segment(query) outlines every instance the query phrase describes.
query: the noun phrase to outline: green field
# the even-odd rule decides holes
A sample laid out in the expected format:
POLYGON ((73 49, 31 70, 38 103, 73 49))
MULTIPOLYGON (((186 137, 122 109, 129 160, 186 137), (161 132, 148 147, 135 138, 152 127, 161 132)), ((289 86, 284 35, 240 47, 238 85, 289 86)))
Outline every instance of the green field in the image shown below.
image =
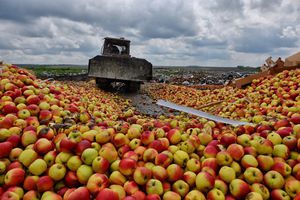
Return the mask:
POLYGON ((34 72, 36 76, 40 77, 47 76, 60 76, 76 74, 83 74, 87 73, 87 66, 81 65, 36 65, 28 64, 30 65, 22 64, 18 64, 18 66, 28 69, 34 72))

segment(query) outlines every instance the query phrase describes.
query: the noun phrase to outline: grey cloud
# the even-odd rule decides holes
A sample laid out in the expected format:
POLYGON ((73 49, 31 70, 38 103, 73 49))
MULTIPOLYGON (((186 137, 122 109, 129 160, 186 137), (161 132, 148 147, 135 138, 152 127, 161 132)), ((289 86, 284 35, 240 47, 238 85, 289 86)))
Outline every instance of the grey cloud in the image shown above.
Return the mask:
POLYGON ((188 38, 184 41, 187 43, 195 47, 213 47, 217 49, 225 49, 228 44, 229 43, 225 40, 221 40, 216 38, 188 38))
POLYGON ((270 2, 271 1, 259 0, 251 0, 250 3, 250 7, 253 9, 258 9, 262 11, 263 12, 272 12, 280 7, 281 4, 283 0, 273 0, 270 2))
POLYGON ((254 53, 269 53, 273 51, 274 49, 282 47, 295 47, 296 45, 297 39, 296 37, 288 38, 280 37, 280 30, 272 29, 260 29, 250 28, 246 28, 242 30, 242 31, 239 38, 234 39, 234 50, 239 52, 254 53))
POLYGON ((73 1, 69 0, 61 1, 51 1, 29 0, 25 1, 21 0, 15 0, 13 1, 4 1, 0 9, 0 18, 10 20, 17 22, 29 22, 44 16, 62 18, 68 19, 74 21, 89 23, 95 26, 101 26, 105 29, 119 34, 123 33, 125 28, 129 27, 139 29, 142 36, 147 38, 158 37, 166 38, 179 36, 180 35, 191 35, 196 34, 195 26, 194 22, 195 18, 193 15, 192 5, 188 5, 185 1, 166 1, 163 4, 159 1, 154 1, 147 3, 139 1, 133 1, 130 3, 121 1, 117 2, 97 1, 88 0, 85 4, 84 1, 73 1), (125 6, 128 10, 123 10, 125 6), (170 6, 165 5, 170 3, 170 6))

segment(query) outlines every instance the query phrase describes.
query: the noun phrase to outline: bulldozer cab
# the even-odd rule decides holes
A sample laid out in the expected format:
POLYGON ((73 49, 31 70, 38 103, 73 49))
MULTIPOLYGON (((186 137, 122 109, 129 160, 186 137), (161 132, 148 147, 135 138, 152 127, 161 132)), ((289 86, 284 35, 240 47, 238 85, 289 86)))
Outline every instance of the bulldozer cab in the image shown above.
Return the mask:
POLYGON ((130 57, 130 41, 123 38, 111 38, 107 37, 105 38, 104 39, 104 43, 102 49, 102 55, 115 56, 119 56, 130 57))

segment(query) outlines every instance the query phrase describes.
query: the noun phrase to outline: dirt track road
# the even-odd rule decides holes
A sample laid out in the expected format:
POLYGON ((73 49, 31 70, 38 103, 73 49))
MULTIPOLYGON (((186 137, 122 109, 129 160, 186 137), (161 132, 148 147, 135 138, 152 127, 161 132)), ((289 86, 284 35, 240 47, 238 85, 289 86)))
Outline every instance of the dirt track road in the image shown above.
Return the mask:
MULTIPOLYGON (((136 109, 138 111, 143 114, 153 116, 165 115, 169 115, 170 113, 168 109, 157 105, 156 103, 145 91, 146 84, 144 84, 142 86, 140 91, 133 93, 126 93, 122 92, 118 93, 121 97, 131 100, 132 104, 136 109)), ((147 83, 147 84, 151 84, 152 83, 147 83)))

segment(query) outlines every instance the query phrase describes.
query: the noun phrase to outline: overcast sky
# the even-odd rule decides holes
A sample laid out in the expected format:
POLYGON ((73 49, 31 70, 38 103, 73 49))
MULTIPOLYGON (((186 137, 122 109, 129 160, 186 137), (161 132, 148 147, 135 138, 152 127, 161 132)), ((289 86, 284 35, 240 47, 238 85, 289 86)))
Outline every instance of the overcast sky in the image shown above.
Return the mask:
POLYGON ((124 37, 131 40, 131 56, 144 58, 156 65, 191 65, 214 66, 235 66, 239 65, 256 66, 263 64, 267 56, 271 56, 275 59, 279 56, 284 58, 300 50, 300 0, 149 0, 0 0, 0 59, 10 63, 61 64, 88 64, 88 59, 98 54, 103 42, 103 38, 107 36, 116 37, 124 37))

